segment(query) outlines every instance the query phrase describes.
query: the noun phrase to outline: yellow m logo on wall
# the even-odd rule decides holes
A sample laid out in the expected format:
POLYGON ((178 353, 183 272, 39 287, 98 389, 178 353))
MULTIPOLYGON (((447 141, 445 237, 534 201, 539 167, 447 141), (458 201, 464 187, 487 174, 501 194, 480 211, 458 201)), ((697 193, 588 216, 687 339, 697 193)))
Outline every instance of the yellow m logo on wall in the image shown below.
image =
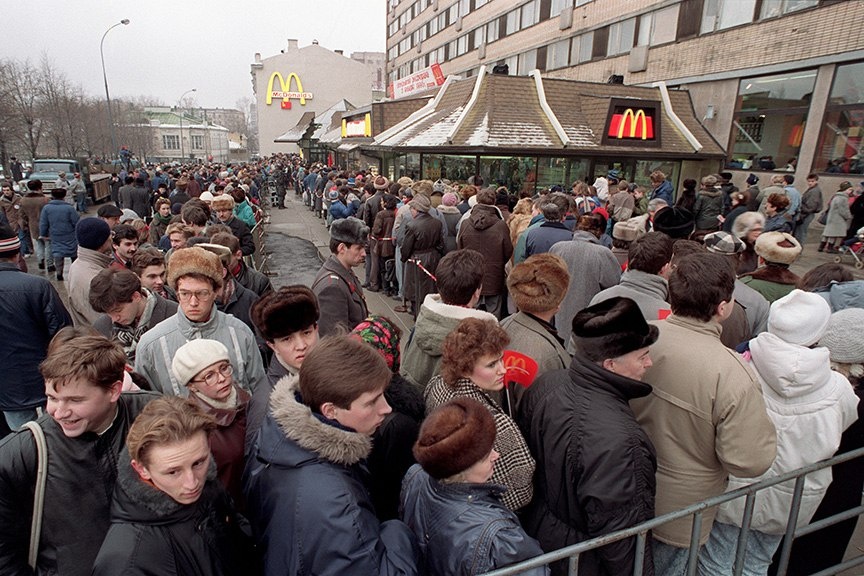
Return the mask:
POLYGON ((299 99, 301 105, 305 105, 307 99, 312 99, 312 94, 303 91, 301 80, 296 73, 290 73, 285 80, 280 72, 274 72, 270 77, 267 85, 266 104, 271 105, 273 98, 282 98, 283 108, 290 108, 290 99, 299 99), (274 91, 274 82, 278 79, 279 84, 278 89, 274 91), (296 83, 296 91, 291 91, 291 87, 292 81, 296 83))

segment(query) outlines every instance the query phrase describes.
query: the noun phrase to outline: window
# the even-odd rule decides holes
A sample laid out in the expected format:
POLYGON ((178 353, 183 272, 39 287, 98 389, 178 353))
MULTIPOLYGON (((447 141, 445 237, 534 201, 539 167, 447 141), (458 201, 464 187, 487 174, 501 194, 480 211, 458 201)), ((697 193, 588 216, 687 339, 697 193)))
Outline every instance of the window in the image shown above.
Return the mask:
POLYGON ((738 108, 733 119, 730 166, 746 169, 784 170, 798 155, 816 76, 816 70, 805 70, 776 75, 742 79, 739 86, 738 108))
POLYGON ((573 0, 551 0, 551 6, 550 17, 554 17, 558 15, 566 9, 573 7, 573 0))
POLYGON ((536 158, 530 157, 487 156, 480 159, 480 176, 488 183, 506 187, 513 194, 523 191, 534 191, 536 178, 536 158))
POLYGON ((204 135, 191 135, 191 145, 193 150, 204 150, 204 135))
POLYGON ((428 36, 433 36, 439 32, 438 23, 438 18, 436 17, 429 21, 427 25, 428 31, 428 36))
POLYGON ((458 14, 463 17, 469 14, 471 10, 471 0, 459 0, 458 14))
POLYGON ((642 46, 653 46, 674 41, 677 25, 679 4, 640 16, 639 27, 639 33, 637 41, 637 45, 642 46))
POLYGON ((612 56, 620 54, 627 54, 634 45, 635 21, 635 17, 610 25, 607 48, 607 55, 612 56))
POLYGON ((818 144, 814 169, 822 172, 842 174, 864 174, 864 108, 864 61, 837 67, 818 144))
POLYGON ((163 149, 168 150, 180 150, 180 137, 177 135, 162 135, 163 145, 163 149))
POLYGON ((453 4, 447 12, 449 16, 448 21, 448 25, 454 24, 459 16, 459 4, 453 4))
POLYGON ((470 33, 472 36, 472 42, 468 50, 476 49, 485 43, 485 38, 486 26, 481 26, 470 33))
POLYGON ((468 34, 466 34, 461 36, 457 39, 456 56, 460 56, 468 52, 468 34))
POLYGON ((537 67, 537 50, 533 49, 518 55, 517 69, 516 72, 519 75, 527 75, 537 67))
POLYGON ((571 57, 570 62, 573 64, 583 63, 592 60, 593 32, 589 32, 572 38, 571 43, 571 57))
POLYGON ((819 2, 818 0, 763 0, 760 15, 760 19, 769 18, 817 6, 819 2))
POLYGON ((569 63, 570 39, 563 39, 548 46, 546 58, 546 70, 552 70, 567 67, 569 63))
POLYGON ((514 33, 519 31, 520 27, 520 10, 518 9, 510 12, 506 15, 506 20, 505 35, 510 35, 514 33))
POLYGON ((422 165, 422 178, 434 181, 440 179, 449 179, 452 181, 461 183, 467 182, 468 178, 475 175, 476 167, 476 156, 470 156, 446 155, 430 154, 424 154, 422 165))
POLYGON ((700 34, 708 33, 752 22, 755 9, 756 0, 704 0, 700 34))
POLYGON ((475 0, 474 7, 475 11, 489 2, 489 0, 475 0))
POLYGON ((497 19, 487 24, 486 29, 486 41, 490 43, 498 40, 499 36, 499 22, 497 19))
POLYGON ((521 7, 521 24, 520 28, 523 29, 530 27, 539 22, 540 4, 538 0, 532 0, 521 7))

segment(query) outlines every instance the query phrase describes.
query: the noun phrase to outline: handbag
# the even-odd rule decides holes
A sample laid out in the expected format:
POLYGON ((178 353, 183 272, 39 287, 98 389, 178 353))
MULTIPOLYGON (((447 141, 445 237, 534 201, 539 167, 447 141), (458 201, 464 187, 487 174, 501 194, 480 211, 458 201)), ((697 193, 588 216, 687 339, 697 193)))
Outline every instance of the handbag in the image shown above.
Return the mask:
POLYGON ((45 491, 47 479, 47 464, 48 460, 47 447, 44 432, 38 422, 33 421, 24 423, 23 427, 29 429, 34 437, 37 450, 37 474, 33 508, 33 515, 31 525, 31 533, 28 557, 28 564, 35 571, 37 562, 43 515, 45 491))
POLYGON ((830 207, 830 205, 828 209, 827 207, 820 215, 818 219, 818 223, 824 226, 825 225, 827 224, 827 220, 828 214, 830 207))

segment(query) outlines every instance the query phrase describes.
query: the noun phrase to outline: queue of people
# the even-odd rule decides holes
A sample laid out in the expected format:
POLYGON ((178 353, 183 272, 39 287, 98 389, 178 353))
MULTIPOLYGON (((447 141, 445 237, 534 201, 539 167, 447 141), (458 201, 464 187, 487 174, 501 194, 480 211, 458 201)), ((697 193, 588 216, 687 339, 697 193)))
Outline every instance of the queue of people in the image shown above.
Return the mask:
MULTIPOLYGON (((635 525, 747 484, 784 473, 862 445, 858 429, 864 356, 855 315, 864 308, 864 286, 839 265, 822 265, 801 278, 789 269, 802 251, 790 222, 768 231, 791 207, 795 194, 768 193, 764 216, 720 174, 692 182, 692 207, 677 204, 665 174, 653 173, 651 188, 632 187, 611 172, 592 188, 585 183, 523 199, 520 207, 478 179, 465 186, 335 171, 284 155, 247 169, 211 170, 214 182, 197 181, 203 170, 181 171, 175 183, 160 170, 156 190, 172 190, 167 198, 152 198, 153 209, 178 213, 158 239, 125 223, 122 209, 70 222, 77 248, 69 277, 71 315, 47 279, 20 271, 21 232, 0 224, 0 284, 3 328, 22 337, 11 344, 23 367, 0 393, 5 420, 16 431, 0 443, 0 574, 480 574, 635 525), (328 200, 330 252, 311 285, 273 286, 243 261, 256 204, 268 179, 295 190, 316 211, 328 200), (385 290, 402 294, 396 311, 417 317, 406 336, 389 317, 371 314, 364 291, 385 290), (245 178, 257 179, 257 195, 244 188, 245 178), (39 464, 47 464, 46 485, 40 489, 39 464)), ((654 528, 643 548, 630 537, 582 554, 580 574, 630 574, 638 563, 646 574, 683 574, 690 558, 692 518, 681 518, 654 528)), ((785 531, 792 489, 784 484, 757 494, 744 563, 747 574, 766 574, 785 531)), ((743 519, 743 500, 703 513, 696 557, 700 574, 728 574, 735 560, 743 519)), ((841 483, 826 469, 807 477, 798 526, 860 498, 861 484, 841 483)), ((530 570, 529 574, 566 574, 566 561, 530 570)), ((817 532, 806 546, 821 546, 817 532)))

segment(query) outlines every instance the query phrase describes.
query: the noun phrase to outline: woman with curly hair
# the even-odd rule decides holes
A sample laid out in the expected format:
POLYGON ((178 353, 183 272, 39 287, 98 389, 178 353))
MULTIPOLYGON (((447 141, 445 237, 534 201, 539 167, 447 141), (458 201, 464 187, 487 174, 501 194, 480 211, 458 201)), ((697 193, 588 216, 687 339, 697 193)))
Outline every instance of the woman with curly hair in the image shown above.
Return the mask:
POLYGON ((503 412, 500 406, 494 399, 504 387, 505 368, 503 362, 503 353, 510 340, 506 332, 494 321, 466 318, 444 339, 441 369, 441 374, 433 377, 426 388, 425 395, 427 413, 455 398, 466 397, 476 400, 489 410, 495 420, 496 434, 494 448, 500 455, 491 479, 493 483, 502 485, 508 489, 502 496, 502 503, 512 510, 518 510, 530 503, 533 493, 532 480, 535 467, 535 461, 528 449, 525 441, 515 422, 503 412))

